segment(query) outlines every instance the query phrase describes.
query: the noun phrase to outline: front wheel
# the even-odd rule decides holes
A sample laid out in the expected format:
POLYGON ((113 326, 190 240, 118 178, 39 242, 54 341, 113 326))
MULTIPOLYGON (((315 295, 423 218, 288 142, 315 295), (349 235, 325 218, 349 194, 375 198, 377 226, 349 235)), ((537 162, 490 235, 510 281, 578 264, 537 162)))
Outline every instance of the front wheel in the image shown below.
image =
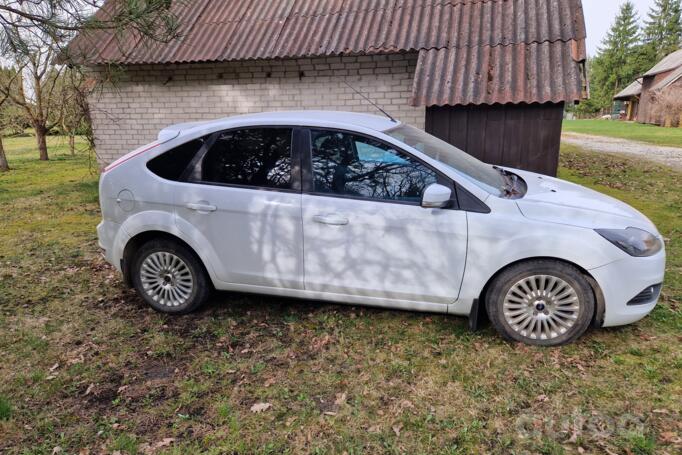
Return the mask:
POLYGON ((166 240, 154 240, 143 244, 134 258, 132 270, 134 287, 140 295, 151 307, 160 312, 176 314, 183 314, 188 313, 199 307, 208 297, 211 289, 205 272, 197 257, 186 247, 178 243, 166 240))
POLYGON ((593 291, 585 278, 579 270, 572 266, 563 262, 548 260, 533 260, 511 266, 495 278, 486 296, 486 307, 490 320, 498 332, 506 339, 533 345, 554 346, 565 344, 576 340, 587 330, 593 317, 595 304, 593 291))

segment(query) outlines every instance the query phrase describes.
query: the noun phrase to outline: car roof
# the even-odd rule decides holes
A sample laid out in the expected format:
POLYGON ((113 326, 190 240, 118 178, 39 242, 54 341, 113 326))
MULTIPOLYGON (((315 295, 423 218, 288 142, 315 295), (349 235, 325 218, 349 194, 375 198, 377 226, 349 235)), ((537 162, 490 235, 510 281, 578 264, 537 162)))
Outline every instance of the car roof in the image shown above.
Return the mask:
POLYGON ((350 128, 359 127, 382 132, 401 124, 386 117, 362 113, 335 111, 322 111, 304 110, 302 111, 288 111, 266 112, 233 116, 215 120, 176 124, 165 128, 159 132, 158 139, 164 141, 176 137, 181 134, 189 134, 198 130, 217 130, 243 126, 273 125, 308 126, 316 126, 341 128, 345 127, 350 128))

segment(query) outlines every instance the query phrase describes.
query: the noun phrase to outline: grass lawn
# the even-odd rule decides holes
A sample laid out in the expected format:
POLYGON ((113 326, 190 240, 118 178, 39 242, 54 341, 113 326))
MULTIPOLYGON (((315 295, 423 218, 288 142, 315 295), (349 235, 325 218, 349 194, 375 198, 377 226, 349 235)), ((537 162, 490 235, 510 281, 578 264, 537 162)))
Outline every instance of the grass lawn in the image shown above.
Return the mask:
POLYGON ((626 139, 638 141, 664 146, 682 147, 682 128, 667 128, 651 125, 646 125, 632 122, 601 120, 564 120, 563 125, 563 131, 626 139))
POLYGON ((13 172, 0 176, 0 379, 0 453, 76 453, 146 453, 383 453, 578 453, 679 453, 681 445, 682 347, 682 194, 677 190, 682 173, 625 158, 589 154, 574 148, 563 149, 561 176, 626 200, 651 217, 667 238, 670 257, 664 297, 651 316, 637 324, 619 329, 592 330, 576 344, 556 349, 541 349, 503 342, 489 328, 474 334, 467 331, 466 319, 222 293, 196 314, 174 318, 152 312, 134 293, 124 288, 118 275, 97 255, 95 227, 99 220, 96 176, 85 153, 70 157, 63 146, 52 147, 52 162, 38 162, 33 146, 23 139, 5 140, 13 172), (261 413, 250 411, 256 403, 269 403, 261 413))

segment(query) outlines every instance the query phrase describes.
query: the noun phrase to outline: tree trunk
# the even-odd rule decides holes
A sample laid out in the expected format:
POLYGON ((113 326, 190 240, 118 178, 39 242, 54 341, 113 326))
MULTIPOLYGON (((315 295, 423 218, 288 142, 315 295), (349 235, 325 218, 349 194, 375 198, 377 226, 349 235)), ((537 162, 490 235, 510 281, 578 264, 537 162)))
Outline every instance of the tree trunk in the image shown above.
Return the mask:
POLYGON ((75 154, 75 136, 72 134, 70 134, 68 138, 69 144, 69 148, 72 156, 76 155, 75 154))
POLYGON ((45 161, 49 160, 47 147, 46 140, 47 130, 44 125, 34 125, 35 134, 40 156, 40 161, 45 161))
POLYGON ((8 162, 6 157, 2 140, 2 138, 0 135, 0 172, 2 172, 9 171, 9 167, 8 162))

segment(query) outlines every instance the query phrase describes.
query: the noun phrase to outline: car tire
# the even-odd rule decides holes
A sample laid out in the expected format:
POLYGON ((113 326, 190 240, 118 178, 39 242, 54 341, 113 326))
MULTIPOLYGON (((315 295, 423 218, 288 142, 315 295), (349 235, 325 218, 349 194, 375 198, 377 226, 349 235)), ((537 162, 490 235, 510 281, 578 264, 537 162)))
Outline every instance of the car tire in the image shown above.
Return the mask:
POLYGON ((579 338, 590 326, 595 307, 595 299, 593 291, 585 276, 576 267, 563 262, 551 260, 532 260, 513 265, 503 271, 493 280, 486 294, 486 308, 490 321, 504 339, 539 346, 556 346, 569 343, 579 338))
POLYGON ((134 286, 140 296, 156 311, 172 314, 186 314, 196 309, 204 303, 210 295, 212 289, 206 271, 198 258, 191 250, 177 242, 161 239, 147 242, 140 247, 133 260, 131 271, 134 286))

